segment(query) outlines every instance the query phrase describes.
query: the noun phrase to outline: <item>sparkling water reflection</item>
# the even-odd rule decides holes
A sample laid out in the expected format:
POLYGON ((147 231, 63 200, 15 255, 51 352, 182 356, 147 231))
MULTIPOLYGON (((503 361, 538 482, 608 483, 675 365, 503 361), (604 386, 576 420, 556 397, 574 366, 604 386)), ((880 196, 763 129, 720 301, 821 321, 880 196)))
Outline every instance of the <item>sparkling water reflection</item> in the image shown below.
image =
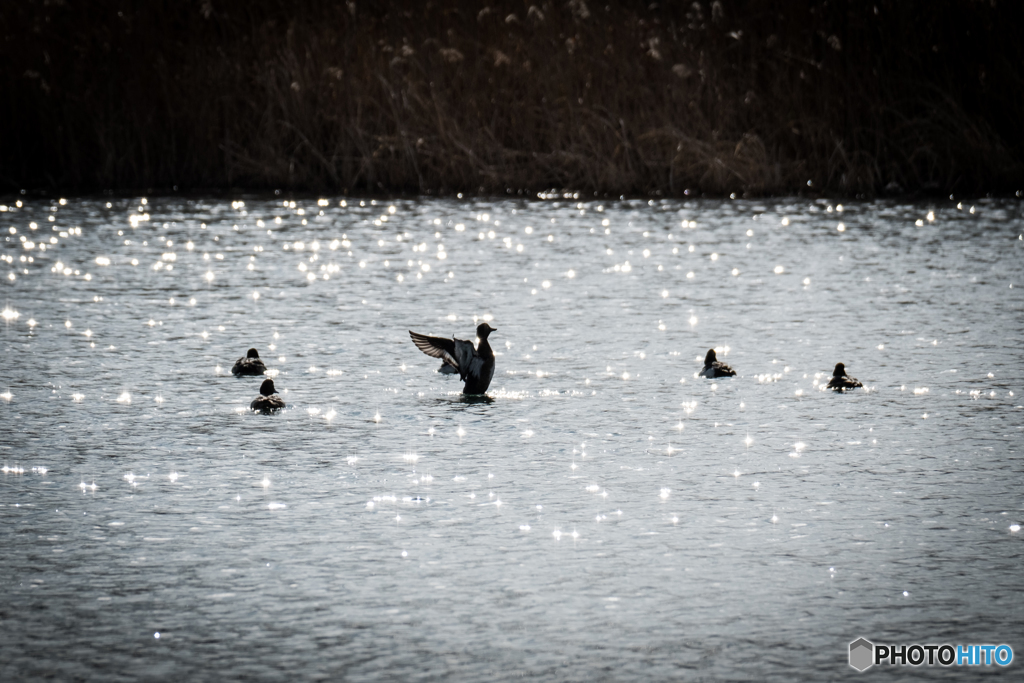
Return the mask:
MULTIPOLYGON (((1022 377, 1021 219, 1019 203, 683 202, 277 200, 141 198, 26 202, 0 206, 3 247, 0 516, 4 561, 0 567, 0 678, 360 679, 663 679, 681 677, 820 680, 846 674, 846 644, 859 636, 894 642, 1010 642, 1020 631, 1022 377), (460 396, 461 385, 410 344, 407 330, 461 337, 477 322, 494 320, 497 367, 488 402, 460 396), (230 376, 232 362, 256 346, 288 407, 273 417, 249 412, 261 378, 230 376), (824 388, 840 360, 866 387, 841 396, 824 388), (697 377, 710 347, 739 374, 710 381, 697 377)), ((954 677, 950 670, 919 670, 917 676, 954 677)))

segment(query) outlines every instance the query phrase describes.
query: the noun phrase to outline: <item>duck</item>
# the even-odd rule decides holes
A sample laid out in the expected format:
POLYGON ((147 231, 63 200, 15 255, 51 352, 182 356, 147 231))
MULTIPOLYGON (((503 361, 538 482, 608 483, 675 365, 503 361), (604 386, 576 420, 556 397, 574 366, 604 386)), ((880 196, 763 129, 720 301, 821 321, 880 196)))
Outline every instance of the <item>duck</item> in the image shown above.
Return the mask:
POLYGON ((276 393, 276 389, 272 379, 265 379, 261 385, 260 390, 260 395, 253 400, 250 406, 251 410, 263 414, 270 414, 278 411, 284 408, 286 404, 283 398, 276 393))
POLYGON ((257 349, 251 347, 245 356, 237 360, 233 366, 231 371, 234 376, 263 375, 266 371, 266 366, 260 358, 257 349))
POLYGON ((479 345, 475 347, 472 342, 454 338, 450 339, 429 336, 409 331, 413 343, 426 355, 444 360, 440 373, 445 371, 445 366, 451 366, 464 382, 463 395, 481 395, 486 392, 493 377, 495 366, 495 357, 488 341, 489 334, 497 330, 486 323, 481 323, 476 329, 479 345))
POLYGON ((847 375, 844 364, 840 362, 836 364, 832 377, 826 387, 838 391, 843 391, 856 388, 863 387, 863 384, 855 378, 847 375))
POLYGON ((727 364, 717 361, 716 353, 714 349, 710 349, 706 354, 704 367, 699 374, 700 377, 711 378, 735 376, 737 373, 727 364))

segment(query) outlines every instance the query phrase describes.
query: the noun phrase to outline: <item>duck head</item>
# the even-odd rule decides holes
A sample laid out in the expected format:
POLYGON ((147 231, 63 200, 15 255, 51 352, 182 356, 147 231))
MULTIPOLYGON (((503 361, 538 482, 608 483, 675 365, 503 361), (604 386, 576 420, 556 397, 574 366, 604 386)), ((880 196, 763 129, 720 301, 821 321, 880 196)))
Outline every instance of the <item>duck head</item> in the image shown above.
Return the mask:
POLYGON ((716 362, 717 358, 716 353, 714 349, 710 349, 707 353, 704 363, 705 363, 705 366, 709 366, 716 362))
POLYGON ((490 333, 496 331, 496 328, 493 328, 486 323, 481 323, 477 328, 477 337, 481 340, 486 340, 490 333))
POLYGON ((256 348, 250 348, 247 353, 246 357, 251 359, 255 358, 259 358, 259 356, 256 348))
POLYGON ((272 379, 267 379, 262 382, 260 389, 260 394, 264 396, 269 396, 277 393, 272 379))
POLYGON ((833 373, 833 377, 841 377, 846 375, 845 367, 843 363, 837 363, 833 373))

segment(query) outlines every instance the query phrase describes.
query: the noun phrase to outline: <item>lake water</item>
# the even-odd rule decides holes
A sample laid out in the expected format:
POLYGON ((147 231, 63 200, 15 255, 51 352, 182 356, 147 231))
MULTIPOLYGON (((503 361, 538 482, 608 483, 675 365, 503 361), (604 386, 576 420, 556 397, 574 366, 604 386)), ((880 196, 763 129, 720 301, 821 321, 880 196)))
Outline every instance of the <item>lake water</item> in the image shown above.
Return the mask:
MULTIPOLYGON (((819 680, 857 677, 847 663, 848 642, 862 636, 877 643, 1007 643, 1023 657, 1024 475, 1024 249, 1021 202, 1001 200, 851 203, 804 199, 747 201, 413 200, 245 197, 227 198, 10 199, 0 214, 2 234, 0 437, 0 680, 353 680, 819 680), (470 339, 483 319, 496 328, 497 369, 486 401, 462 399, 460 383, 412 345, 407 330, 470 339), (289 407, 273 417, 249 413, 260 379, 231 377, 230 365, 250 347, 259 349, 289 407), (712 382, 695 377, 712 346, 739 376, 712 382), (840 360, 866 389, 838 395, 821 389, 840 360)), ((925 667, 889 673, 951 680, 964 671, 925 667)))

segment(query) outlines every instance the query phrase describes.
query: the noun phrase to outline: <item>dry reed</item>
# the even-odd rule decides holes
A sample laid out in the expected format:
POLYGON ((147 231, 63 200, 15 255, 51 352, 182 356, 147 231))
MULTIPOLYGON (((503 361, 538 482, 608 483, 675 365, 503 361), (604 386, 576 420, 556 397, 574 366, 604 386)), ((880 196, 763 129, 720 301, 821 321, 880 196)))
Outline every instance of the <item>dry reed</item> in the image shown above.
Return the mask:
POLYGON ((188 2, 46 0, 0 7, 0 82, 6 94, 0 106, 0 185, 90 190, 152 188, 274 188, 359 192, 501 193, 558 187, 619 195, 827 192, 850 195, 897 191, 975 192, 1016 190, 1024 183, 1022 44, 1016 34, 1024 16, 1021 4, 957 0, 804 1, 762 0, 643 4, 595 2, 351 2, 205 0, 188 2))

